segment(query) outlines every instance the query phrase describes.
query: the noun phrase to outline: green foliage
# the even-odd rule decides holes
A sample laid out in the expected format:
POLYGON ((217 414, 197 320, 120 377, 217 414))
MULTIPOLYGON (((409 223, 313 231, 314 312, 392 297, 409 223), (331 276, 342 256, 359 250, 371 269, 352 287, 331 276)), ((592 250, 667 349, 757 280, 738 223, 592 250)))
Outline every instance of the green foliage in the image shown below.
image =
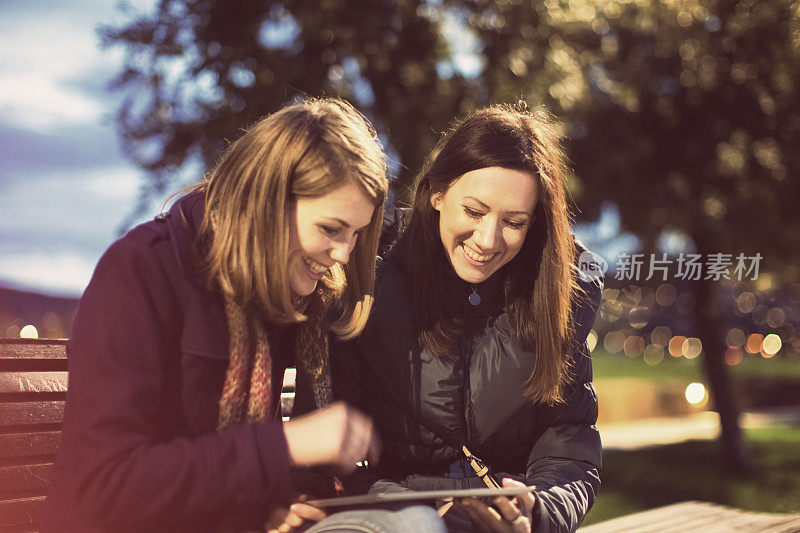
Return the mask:
POLYGON ((732 474, 719 460, 716 443, 708 441, 696 441, 631 451, 605 452, 603 462, 603 486, 594 506, 583 525, 587 525, 631 513, 680 501, 693 500, 713 502, 751 511, 785 513, 800 511, 800 478, 797 473, 800 463, 795 452, 800 444, 800 426, 776 426, 771 428, 748 430, 746 434, 752 449, 756 467, 752 476, 743 477, 732 474))
MULTIPOLYGON (((624 356, 595 353, 592 358, 594 380, 625 378, 636 378, 660 382, 669 381, 679 381, 687 384, 694 381, 705 381, 700 359, 668 358, 654 366, 647 365, 640 357, 632 359, 624 356)), ((747 355, 738 365, 727 367, 734 380, 742 380, 752 378, 800 380, 800 360, 795 357, 780 356, 770 359, 765 359, 759 356, 747 355)))
POLYGON ((470 100, 470 84, 456 71, 442 78, 436 67, 449 60, 448 44, 441 34, 442 12, 421 1, 325 0, 321 2, 240 0, 216 1, 161 0, 153 14, 131 13, 130 22, 121 27, 101 27, 100 34, 105 46, 122 45, 126 52, 125 66, 113 86, 127 94, 116 118, 127 155, 151 176, 151 182, 143 190, 143 201, 152 193, 174 187, 175 174, 195 158, 203 169, 209 168, 230 140, 256 120, 301 96, 337 96, 352 100, 377 123, 401 162, 400 181, 407 185, 440 134, 470 100))
POLYGON ((438 137, 453 118, 476 106, 525 99, 532 105, 545 104, 566 122, 575 174, 571 184, 584 215, 592 218, 604 200, 617 202, 624 226, 642 236, 649 251, 662 229, 676 229, 692 237, 704 251, 770 253, 767 267, 777 271, 781 259, 788 278, 800 272, 789 256, 800 247, 800 217, 793 216, 800 162, 800 37, 800 6, 785 0, 560 1, 416 0, 324 0, 320 2, 236 0, 161 0, 153 14, 132 13, 128 25, 100 29, 104 44, 124 46, 128 59, 115 84, 128 92, 117 119, 127 154, 153 178, 144 192, 160 192, 173 185, 175 173, 194 157, 206 169, 242 128, 301 94, 350 98, 378 124, 399 164, 399 187, 407 186, 438 137), (472 39, 476 42, 472 53, 481 65, 470 79, 461 75, 453 49, 472 39))

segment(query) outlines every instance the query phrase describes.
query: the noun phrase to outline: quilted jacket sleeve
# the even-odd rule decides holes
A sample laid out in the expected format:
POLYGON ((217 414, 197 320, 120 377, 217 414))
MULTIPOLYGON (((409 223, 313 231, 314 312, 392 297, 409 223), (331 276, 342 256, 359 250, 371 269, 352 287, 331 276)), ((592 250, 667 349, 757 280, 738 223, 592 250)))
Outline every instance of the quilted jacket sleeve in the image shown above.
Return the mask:
POLYGON ((566 390, 564 403, 553 406, 541 405, 537 410, 538 437, 531 451, 527 465, 527 483, 537 486, 533 523, 533 530, 538 533, 567 532, 575 531, 592 506, 599 487, 602 449, 598 431, 595 426, 598 412, 597 396, 592 384, 592 366, 586 339, 593 324, 602 294, 602 279, 581 278, 579 283, 586 293, 574 308, 575 334, 573 341, 573 362, 574 380, 566 390))

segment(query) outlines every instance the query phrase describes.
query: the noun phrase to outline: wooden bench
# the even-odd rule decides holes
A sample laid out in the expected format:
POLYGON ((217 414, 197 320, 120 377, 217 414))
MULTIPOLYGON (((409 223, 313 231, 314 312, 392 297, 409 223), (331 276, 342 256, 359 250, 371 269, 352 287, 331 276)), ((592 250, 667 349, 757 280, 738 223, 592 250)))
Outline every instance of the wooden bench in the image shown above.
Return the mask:
POLYGON ((688 532, 719 533, 750 532, 788 533, 800 531, 800 514, 774 514, 747 512, 717 504, 695 501, 685 501, 609 520, 579 529, 579 533, 616 533, 620 532, 631 533, 681 533, 688 532))
MULTIPOLYGON (((0 339, 0 532, 29 532, 37 530, 40 511, 50 484, 52 466, 60 443, 65 400, 68 383, 66 349, 66 339, 0 339)), ((287 369, 281 399, 284 420, 291 413, 294 397, 295 369, 287 369)))
POLYGON ((52 466, 60 441, 60 433, 67 387, 67 373, 65 347, 66 340, 14 339, 0 339, 0 531, 34 531, 38 522, 38 516, 49 485, 52 466))

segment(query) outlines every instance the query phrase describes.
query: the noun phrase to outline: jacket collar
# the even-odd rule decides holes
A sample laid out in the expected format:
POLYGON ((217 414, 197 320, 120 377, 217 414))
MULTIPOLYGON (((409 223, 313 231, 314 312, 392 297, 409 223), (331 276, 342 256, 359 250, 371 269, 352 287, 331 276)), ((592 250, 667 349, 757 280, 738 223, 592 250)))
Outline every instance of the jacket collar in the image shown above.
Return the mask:
POLYGON ((196 285, 201 285, 203 281, 195 265, 194 249, 196 236, 205 215, 205 196, 203 192, 194 191, 176 201, 164 216, 170 232, 174 250, 179 266, 186 276, 196 285))

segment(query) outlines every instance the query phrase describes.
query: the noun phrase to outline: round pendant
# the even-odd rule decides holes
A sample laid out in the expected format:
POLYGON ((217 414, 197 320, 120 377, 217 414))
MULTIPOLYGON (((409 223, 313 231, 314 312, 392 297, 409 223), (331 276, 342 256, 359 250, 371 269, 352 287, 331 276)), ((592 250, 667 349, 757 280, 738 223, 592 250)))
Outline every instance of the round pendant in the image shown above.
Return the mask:
POLYGON ((472 306, 476 306, 480 304, 481 300, 481 299, 480 295, 476 292, 472 292, 468 297, 468 301, 472 306))

